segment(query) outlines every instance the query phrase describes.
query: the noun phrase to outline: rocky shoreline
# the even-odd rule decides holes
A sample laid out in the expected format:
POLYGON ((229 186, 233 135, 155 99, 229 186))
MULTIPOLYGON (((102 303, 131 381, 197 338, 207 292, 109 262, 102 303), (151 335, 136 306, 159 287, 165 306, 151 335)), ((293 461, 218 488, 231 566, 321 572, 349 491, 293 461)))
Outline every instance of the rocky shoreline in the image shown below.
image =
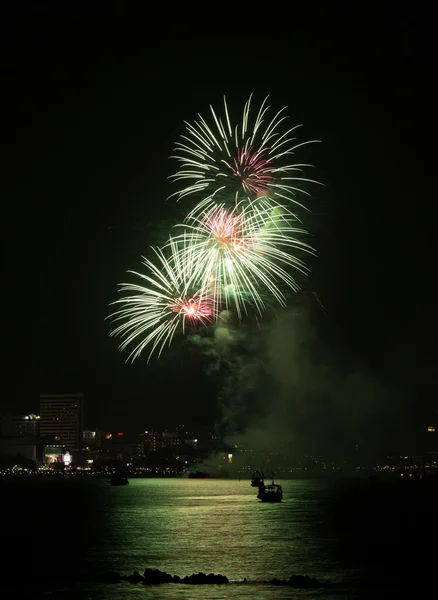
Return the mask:
MULTIPOLYGON (((233 583, 249 583, 246 578, 239 582, 230 582, 228 578, 221 574, 206 574, 202 572, 182 577, 175 575, 156 569, 146 568, 142 576, 137 570, 130 575, 122 575, 117 572, 110 571, 94 577, 86 578, 90 580, 98 581, 103 583, 116 584, 125 581, 133 584, 152 585, 171 583, 193 585, 219 585, 233 583)), ((274 579, 266 581, 250 582, 273 585, 286 586, 303 589, 313 589, 325 587, 332 587, 332 583, 328 581, 321 581, 306 575, 291 575, 289 579, 274 579)))

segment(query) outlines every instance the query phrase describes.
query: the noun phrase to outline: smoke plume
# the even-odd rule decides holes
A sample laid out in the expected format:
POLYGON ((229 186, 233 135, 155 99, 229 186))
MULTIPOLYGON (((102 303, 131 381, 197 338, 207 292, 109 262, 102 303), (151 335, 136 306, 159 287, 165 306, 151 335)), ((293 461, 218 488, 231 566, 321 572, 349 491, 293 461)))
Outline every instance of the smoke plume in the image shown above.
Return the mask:
MULTIPOLYGON (((277 314, 273 320, 263 320, 259 326, 237 326, 230 313, 225 313, 214 330, 214 335, 207 338, 193 337, 192 341, 200 346, 203 352, 211 358, 207 372, 219 382, 218 400, 221 411, 220 430, 230 447, 270 453, 274 456, 300 459, 307 455, 320 455, 338 461, 360 455, 363 459, 374 460, 375 456, 384 451, 388 428, 392 418, 394 392, 343 354, 334 351, 320 335, 313 308, 307 301, 277 314)), ((238 460, 238 452, 232 461, 238 460)))

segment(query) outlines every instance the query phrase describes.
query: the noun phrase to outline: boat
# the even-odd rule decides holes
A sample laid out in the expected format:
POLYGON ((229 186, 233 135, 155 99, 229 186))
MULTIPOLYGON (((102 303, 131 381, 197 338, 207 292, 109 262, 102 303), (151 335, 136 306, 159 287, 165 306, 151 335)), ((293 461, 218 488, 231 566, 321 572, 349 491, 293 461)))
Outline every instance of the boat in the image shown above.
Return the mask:
POLYGON ((264 473, 259 470, 255 470, 252 476, 251 483, 252 488, 253 487, 259 487, 264 484, 264 473))
POLYGON ((259 499, 263 502, 281 502, 283 498, 283 490, 281 485, 275 484, 273 480, 271 484, 261 484, 259 487, 259 491, 257 497, 259 499))
POLYGON ((129 482, 127 477, 120 472, 113 472, 110 479, 110 484, 113 485, 119 486, 124 485, 128 485, 129 482))

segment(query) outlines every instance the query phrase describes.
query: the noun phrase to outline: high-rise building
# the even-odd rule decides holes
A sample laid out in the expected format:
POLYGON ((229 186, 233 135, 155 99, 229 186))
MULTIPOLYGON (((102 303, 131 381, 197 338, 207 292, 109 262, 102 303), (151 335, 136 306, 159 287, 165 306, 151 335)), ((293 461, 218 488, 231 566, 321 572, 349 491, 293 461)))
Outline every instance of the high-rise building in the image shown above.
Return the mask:
POLYGON ((51 436, 56 442, 61 444, 67 449, 78 449, 82 446, 83 418, 83 394, 79 393, 74 393, 70 394, 44 394, 40 395, 40 436, 51 436))

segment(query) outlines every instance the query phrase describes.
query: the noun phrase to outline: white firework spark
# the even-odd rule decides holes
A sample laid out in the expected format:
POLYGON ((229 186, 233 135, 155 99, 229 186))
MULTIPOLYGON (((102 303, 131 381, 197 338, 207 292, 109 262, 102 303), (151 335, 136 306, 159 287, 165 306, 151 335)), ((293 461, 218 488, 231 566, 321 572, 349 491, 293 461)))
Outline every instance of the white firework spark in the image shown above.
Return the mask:
POLYGON ((117 300, 113 303, 122 307, 107 318, 115 322, 121 322, 110 335, 121 338, 120 352, 133 343, 134 347, 127 360, 134 361, 148 345, 152 346, 147 361, 157 349, 159 357, 166 344, 170 345, 175 334, 180 329, 184 335, 187 325, 191 328, 213 324, 217 317, 216 308, 213 296, 206 290, 197 288, 189 268, 193 262, 189 250, 183 255, 178 250, 176 242, 172 238, 167 246, 170 250, 169 257, 160 249, 153 249, 158 259, 158 265, 143 257, 143 263, 147 270, 146 273, 129 272, 143 280, 140 284, 126 283, 120 284, 120 292, 130 292, 130 295, 117 300))
POLYGON ((314 254, 314 250, 301 239, 307 232, 298 226, 293 214, 286 207, 277 206, 274 210, 261 207, 254 201, 252 204, 242 203, 235 207, 217 205, 207 208, 178 227, 185 227, 185 233, 173 239, 181 244, 179 251, 183 264, 192 264, 190 269, 192 276, 199 281, 202 288, 207 289, 212 293, 218 308, 233 308, 241 319, 250 304, 261 313, 265 307, 264 298, 267 292, 277 300, 282 306, 286 306, 286 299, 279 286, 281 282, 294 291, 298 291, 299 287, 295 279, 285 268, 290 267, 307 275, 308 270, 303 261, 296 255, 305 252, 314 254))
POLYGON ((240 125, 232 126, 225 97, 223 117, 217 115, 214 109, 210 106, 213 120, 210 124, 199 114, 199 120, 192 123, 186 122, 186 135, 181 136, 183 141, 176 143, 174 158, 180 163, 179 170, 170 178, 175 182, 182 182, 182 188, 173 194, 178 200, 190 195, 194 195, 199 198, 199 203, 193 213, 212 206, 215 202, 239 204, 242 200, 251 201, 261 197, 271 200, 274 204, 288 202, 304 208, 298 198, 299 194, 311 195, 302 188, 304 183, 319 183, 301 175, 304 168, 313 166, 308 164, 290 162, 290 157, 301 147, 319 140, 314 140, 298 143, 295 134, 300 125, 288 128, 282 133, 282 127, 288 117, 284 113, 286 106, 268 120, 268 97, 263 101, 252 125, 250 108, 252 95, 244 106, 242 121, 240 125))

